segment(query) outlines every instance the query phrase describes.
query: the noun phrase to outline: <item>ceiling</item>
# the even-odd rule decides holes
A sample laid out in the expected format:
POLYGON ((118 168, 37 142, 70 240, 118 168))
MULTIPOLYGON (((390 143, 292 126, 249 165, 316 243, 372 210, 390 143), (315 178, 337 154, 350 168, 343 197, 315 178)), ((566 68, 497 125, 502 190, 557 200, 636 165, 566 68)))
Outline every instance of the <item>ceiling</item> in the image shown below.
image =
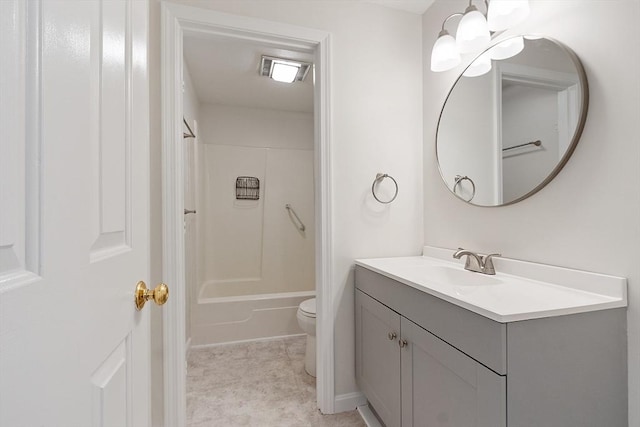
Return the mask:
MULTIPOLYGON (((308 62, 313 62, 313 56, 308 52, 287 50, 253 41, 210 35, 185 34, 184 43, 184 58, 198 99, 201 103, 313 113, 313 68, 304 81, 291 84, 281 83, 259 75, 260 56, 265 55, 308 62)), ((366 3, 370 3, 418 14, 422 14, 436 0, 359 0, 366 3)))
POLYGON ((313 112, 313 70, 310 70, 304 82, 298 82, 290 84, 277 82, 259 74, 261 56, 266 55, 308 62, 313 62, 313 56, 309 53, 283 49, 252 41, 235 39, 218 36, 207 36, 185 35, 184 42, 184 56, 198 99, 202 103, 303 112, 313 112))

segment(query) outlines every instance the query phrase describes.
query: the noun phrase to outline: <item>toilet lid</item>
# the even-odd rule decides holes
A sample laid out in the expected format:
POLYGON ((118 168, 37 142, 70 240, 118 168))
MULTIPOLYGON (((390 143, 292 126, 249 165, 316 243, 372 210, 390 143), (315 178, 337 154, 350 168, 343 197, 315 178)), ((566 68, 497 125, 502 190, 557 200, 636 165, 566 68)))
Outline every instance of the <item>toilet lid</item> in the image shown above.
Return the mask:
POLYGON ((300 304, 299 308, 305 315, 315 317, 316 315, 316 298, 312 298, 304 301, 300 304))

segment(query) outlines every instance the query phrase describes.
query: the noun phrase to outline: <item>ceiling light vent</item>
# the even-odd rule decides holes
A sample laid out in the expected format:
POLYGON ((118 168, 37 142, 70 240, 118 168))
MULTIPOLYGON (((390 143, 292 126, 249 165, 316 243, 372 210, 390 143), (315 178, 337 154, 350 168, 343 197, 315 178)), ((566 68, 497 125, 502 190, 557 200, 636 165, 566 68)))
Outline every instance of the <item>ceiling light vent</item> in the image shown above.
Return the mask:
POLYGON ((263 55, 261 58, 260 73, 262 76, 269 77, 277 81, 288 83, 292 83, 295 81, 304 81, 310 69, 312 64, 281 58, 272 57, 263 55))

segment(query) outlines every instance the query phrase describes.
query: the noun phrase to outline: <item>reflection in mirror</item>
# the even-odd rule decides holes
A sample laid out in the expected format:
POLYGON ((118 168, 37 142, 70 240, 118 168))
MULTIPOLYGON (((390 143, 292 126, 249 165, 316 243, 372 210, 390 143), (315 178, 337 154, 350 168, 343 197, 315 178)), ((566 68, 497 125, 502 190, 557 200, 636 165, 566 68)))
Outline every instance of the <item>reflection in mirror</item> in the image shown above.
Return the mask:
POLYGON ((436 147, 440 172, 448 188, 461 199, 478 206, 497 206, 515 203, 537 192, 557 174, 573 152, 582 131, 586 117, 588 101, 587 83, 583 68, 574 53, 559 43, 545 38, 517 36, 500 42, 476 58, 454 84, 442 110, 437 132, 436 147))

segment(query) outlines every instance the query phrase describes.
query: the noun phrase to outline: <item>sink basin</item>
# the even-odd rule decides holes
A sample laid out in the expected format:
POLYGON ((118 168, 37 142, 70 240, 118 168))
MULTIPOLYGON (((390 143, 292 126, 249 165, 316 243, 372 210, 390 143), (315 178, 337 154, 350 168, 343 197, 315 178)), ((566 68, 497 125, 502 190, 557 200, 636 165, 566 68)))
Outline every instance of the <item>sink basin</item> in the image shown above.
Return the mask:
POLYGON ((439 266, 433 266, 429 271, 433 276, 432 280, 441 282, 448 283, 454 286, 487 286, 500 284, 503 282, 494 276, 473 272, 459 268, 437 265, 439 266))
POLYGON ((356 260, 357 265, 376 272, 423 292, 430 294, 499 322, 509 322, 627 306, 626 278, 502 258, 495 260, 496 275, 488 275, 464 270, 463 263, 452 261, 453 250, 425 247, 423 256, 356 260))

